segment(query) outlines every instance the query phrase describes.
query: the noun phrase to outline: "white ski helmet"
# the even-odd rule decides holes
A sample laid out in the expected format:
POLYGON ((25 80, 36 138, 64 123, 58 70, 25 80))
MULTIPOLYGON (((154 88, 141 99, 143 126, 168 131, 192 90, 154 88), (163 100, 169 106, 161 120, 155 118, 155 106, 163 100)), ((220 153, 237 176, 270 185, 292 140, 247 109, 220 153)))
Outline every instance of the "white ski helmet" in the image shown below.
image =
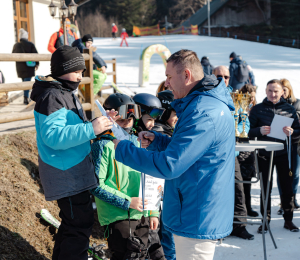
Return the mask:
POLYGON ((112 23, 112 26, 115 26, 115 23, 112 23))
POLYGON ((124 28, 122 28, 122 32, 126 32, 126 29, 124 28))

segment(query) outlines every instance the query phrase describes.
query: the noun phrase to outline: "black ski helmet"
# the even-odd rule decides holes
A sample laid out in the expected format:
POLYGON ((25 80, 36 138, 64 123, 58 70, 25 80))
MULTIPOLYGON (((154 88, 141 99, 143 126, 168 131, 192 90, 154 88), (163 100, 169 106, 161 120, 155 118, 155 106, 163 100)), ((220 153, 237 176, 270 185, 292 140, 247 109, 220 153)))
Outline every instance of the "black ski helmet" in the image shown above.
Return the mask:
POLYGON ((121 117, 123 119, 127 119, 131 117, 135 117, 133 118, 138 119, 142 116, 141 109, 141 107, 137 104, 136 104, 132 98, 124 94, 118 93, 117 93, 110 95, 105 101, 103 105, 103 106, 106 110, 110 110, 115 109, 121 117))
POLYGON ((103 105, 103 106, 106 110, 110 110, 114 109, 116 110, 123 105, 131 104, 135 104, 134 100, 130 97, 124 94, 119 93, 115 93, 108 96, 103 105))
POLYGON ((161 102, 162 103, 162 107, 165 108, 165 111, 161 118, 161 121, 166 122, 170 117, 171 113, 174 109, 172 108, 171 104, 174 100, 174 96, 172 92, 173 91, 167 90, 160 92, 157 94, 158 98, 161 102))
POLYGON ((146 109, 144 108, 162 108, 162 105, 160 101, 156 96, 146 93, 139 93, 134 96, 133 99, 135 103, 141 106, 142 115, 146 113, 146 109))

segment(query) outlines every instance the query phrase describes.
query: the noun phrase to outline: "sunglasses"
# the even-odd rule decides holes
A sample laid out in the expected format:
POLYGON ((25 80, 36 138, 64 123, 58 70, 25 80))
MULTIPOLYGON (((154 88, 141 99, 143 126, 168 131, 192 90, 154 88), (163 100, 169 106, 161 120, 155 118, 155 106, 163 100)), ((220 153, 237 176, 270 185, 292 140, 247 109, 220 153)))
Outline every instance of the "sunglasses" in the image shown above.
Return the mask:
POLYGON ((215 77, 219 78, 220 77, 226 79, 226 80, 230 78, 230 76, 226 76, 218 75, 215 77))
POLYGON ((141 118, 141 109, 139 105, 133 104, 126 104, 121 106, 117 109, 118 113, 118 115, 120 115, 122 119, 127 119, 131 117, 135 117, 133 118, 137 119, 141 118))

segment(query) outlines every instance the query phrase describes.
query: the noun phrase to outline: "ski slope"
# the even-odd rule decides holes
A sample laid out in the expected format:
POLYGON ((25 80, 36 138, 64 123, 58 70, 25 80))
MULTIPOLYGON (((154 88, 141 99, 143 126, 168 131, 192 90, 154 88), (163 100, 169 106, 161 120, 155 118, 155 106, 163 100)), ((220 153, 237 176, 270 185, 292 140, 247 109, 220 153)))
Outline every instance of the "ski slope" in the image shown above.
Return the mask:
MULTIPOLYGON (((217 66, 222 65, 229 66, 229 54, 233 51, 242 56, 253 69, 256 79, 256 85, 258 86, 257 97, 257 101, 260 102, 264 99, 266 83, 272 79, 287 78, 292 84, 296 97, 300 98, 300 50, 278 46, 225 38, 185 35, 177 35, 173 36, 152 36, 128 39, 129 47, 119 47, 120 41, 119 37, 115 42, 108 38, 96 38, 93 43, 98 47, 97 51, 103 59, 108 59, 117 58, 117 83, 119 87, 127 86, 137 93, 144 92, 155 94, 157 88, 160 82, 165 80, 164 66, 159 55, 155 54, 152 56, 150 70, 150 86, 146 88, 138 88, 139 57, 143 49, 150 45, 159 43, 167 46, 172 53, 182 49, 189 49, 195 51, 201 60, 201 56, 208 56, 213 66, 217 66)), ((295 260, 300 259, 300 253, 299 249, 300 241, 300 233, 293 233, 282 228, 284 223, 282 216, 277 215, 279 201, 279 197, 276 180, 276 174, 274 174, 273 190, 272 195, 272 215, 271 228, 278 247, 278 249, 274 249, 269 233, 266 236, 267 251, 268 259, 273 260, 295 260)), ((248 225, 247 230, 256 236, 253 241, 248 241, 233 237, 229 237, 224 240, 222 244, 217 246, 214 260, 240 260, 263 259, 263 255, 262 236, 257 233, 258 225, 248 225)), ((252 186, 252 206, 254 210, 259 211, 259 205, 260 187, 258 183, 252 186)), ((300 227, 300 211, 294 211, 294 223, 300 227)), ((106 84, 110 84, 112 77, 110 76, 107 80, 106 84)), ((298 200, 300 200, 300 188, 298 191, 298 200)), ((111 71, 110 64, 107 71, 111 71)))

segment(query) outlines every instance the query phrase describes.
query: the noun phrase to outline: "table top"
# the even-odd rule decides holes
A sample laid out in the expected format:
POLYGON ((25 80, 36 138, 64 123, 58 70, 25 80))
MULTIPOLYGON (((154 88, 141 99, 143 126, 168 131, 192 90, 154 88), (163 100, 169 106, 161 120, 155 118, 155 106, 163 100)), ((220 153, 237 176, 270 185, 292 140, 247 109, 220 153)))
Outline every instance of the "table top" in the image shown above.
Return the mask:
POLYGON ((275 151, 282 150, 284 149, 284 145, 282 143, 265 141, 258 141, 250 140, 249 143, 237 143, 235 147, 235 151, 253 151, 257 149, 264 149, 267 151, 275 151))

